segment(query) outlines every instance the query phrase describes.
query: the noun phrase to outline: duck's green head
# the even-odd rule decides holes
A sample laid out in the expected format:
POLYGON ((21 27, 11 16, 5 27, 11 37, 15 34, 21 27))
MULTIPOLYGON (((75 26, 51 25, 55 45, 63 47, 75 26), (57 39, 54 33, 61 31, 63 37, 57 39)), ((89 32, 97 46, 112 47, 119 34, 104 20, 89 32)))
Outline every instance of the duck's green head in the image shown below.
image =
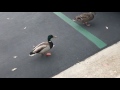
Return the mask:
POLYGON ((49 42, 52 38, 56 38, 58 36, 48 35, 48 40, 49 42))

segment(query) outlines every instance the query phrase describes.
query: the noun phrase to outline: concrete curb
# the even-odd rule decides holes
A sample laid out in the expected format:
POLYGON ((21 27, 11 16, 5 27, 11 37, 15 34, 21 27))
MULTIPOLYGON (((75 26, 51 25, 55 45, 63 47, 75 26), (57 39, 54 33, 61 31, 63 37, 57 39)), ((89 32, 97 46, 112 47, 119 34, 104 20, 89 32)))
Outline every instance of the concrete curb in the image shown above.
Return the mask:
POLYGON ((117 42, 117 43, 97 53, 81 62, 76 64, 68 69, 64 71, 53 77, 51 78, 119 78, 120 76, 120 49, 119 51, 120 46, 120 42, 117 42))

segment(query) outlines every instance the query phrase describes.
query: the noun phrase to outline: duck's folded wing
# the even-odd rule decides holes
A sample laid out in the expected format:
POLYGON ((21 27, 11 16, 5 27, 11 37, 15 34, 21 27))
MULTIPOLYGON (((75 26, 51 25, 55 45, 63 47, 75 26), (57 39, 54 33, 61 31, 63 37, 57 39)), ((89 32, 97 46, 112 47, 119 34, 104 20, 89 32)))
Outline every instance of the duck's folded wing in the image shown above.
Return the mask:
POLYGON ((90 15, 87 13, 85 13, 79 16, 82 18, 88 18, 90 15))
POLYGON ((42 45, 48 45, 48 42, 43 42, 39 44, 35 47, 32 49, 34 50, 42 45))
POLYGON ((40 46, 35 48, 33 51, 35 53, 39 52, 43 49, 47 47, 47 45, 42 45, 40 46))

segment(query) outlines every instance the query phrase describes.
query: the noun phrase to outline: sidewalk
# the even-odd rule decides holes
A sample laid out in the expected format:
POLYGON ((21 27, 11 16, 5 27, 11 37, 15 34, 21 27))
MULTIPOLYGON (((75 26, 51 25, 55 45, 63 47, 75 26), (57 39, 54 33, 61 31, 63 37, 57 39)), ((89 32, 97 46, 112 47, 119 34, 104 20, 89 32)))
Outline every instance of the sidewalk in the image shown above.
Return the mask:
POLYGON ((99 52, 92 56, 81 62, 80 62, 64 71, 53 77, 51 78, 120 78, 120 42, 117 43, 99 52))

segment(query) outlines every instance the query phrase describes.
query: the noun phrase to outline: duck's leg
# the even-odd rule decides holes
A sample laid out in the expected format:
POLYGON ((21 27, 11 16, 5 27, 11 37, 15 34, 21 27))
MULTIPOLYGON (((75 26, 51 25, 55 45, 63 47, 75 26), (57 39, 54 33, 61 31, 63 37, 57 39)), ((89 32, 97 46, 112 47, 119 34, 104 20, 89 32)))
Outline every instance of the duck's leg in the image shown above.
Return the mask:
POLYGON ((85 22, 86 26, 90 26, 91 25, 87 23, 89 22, 85 22))
POLYGON ((85 24, 84 21, 83 24, 85 24))
POLYGON ((49 52, 45 54, 47 55, 45 56, 51 56, 51 53, 49 52))

